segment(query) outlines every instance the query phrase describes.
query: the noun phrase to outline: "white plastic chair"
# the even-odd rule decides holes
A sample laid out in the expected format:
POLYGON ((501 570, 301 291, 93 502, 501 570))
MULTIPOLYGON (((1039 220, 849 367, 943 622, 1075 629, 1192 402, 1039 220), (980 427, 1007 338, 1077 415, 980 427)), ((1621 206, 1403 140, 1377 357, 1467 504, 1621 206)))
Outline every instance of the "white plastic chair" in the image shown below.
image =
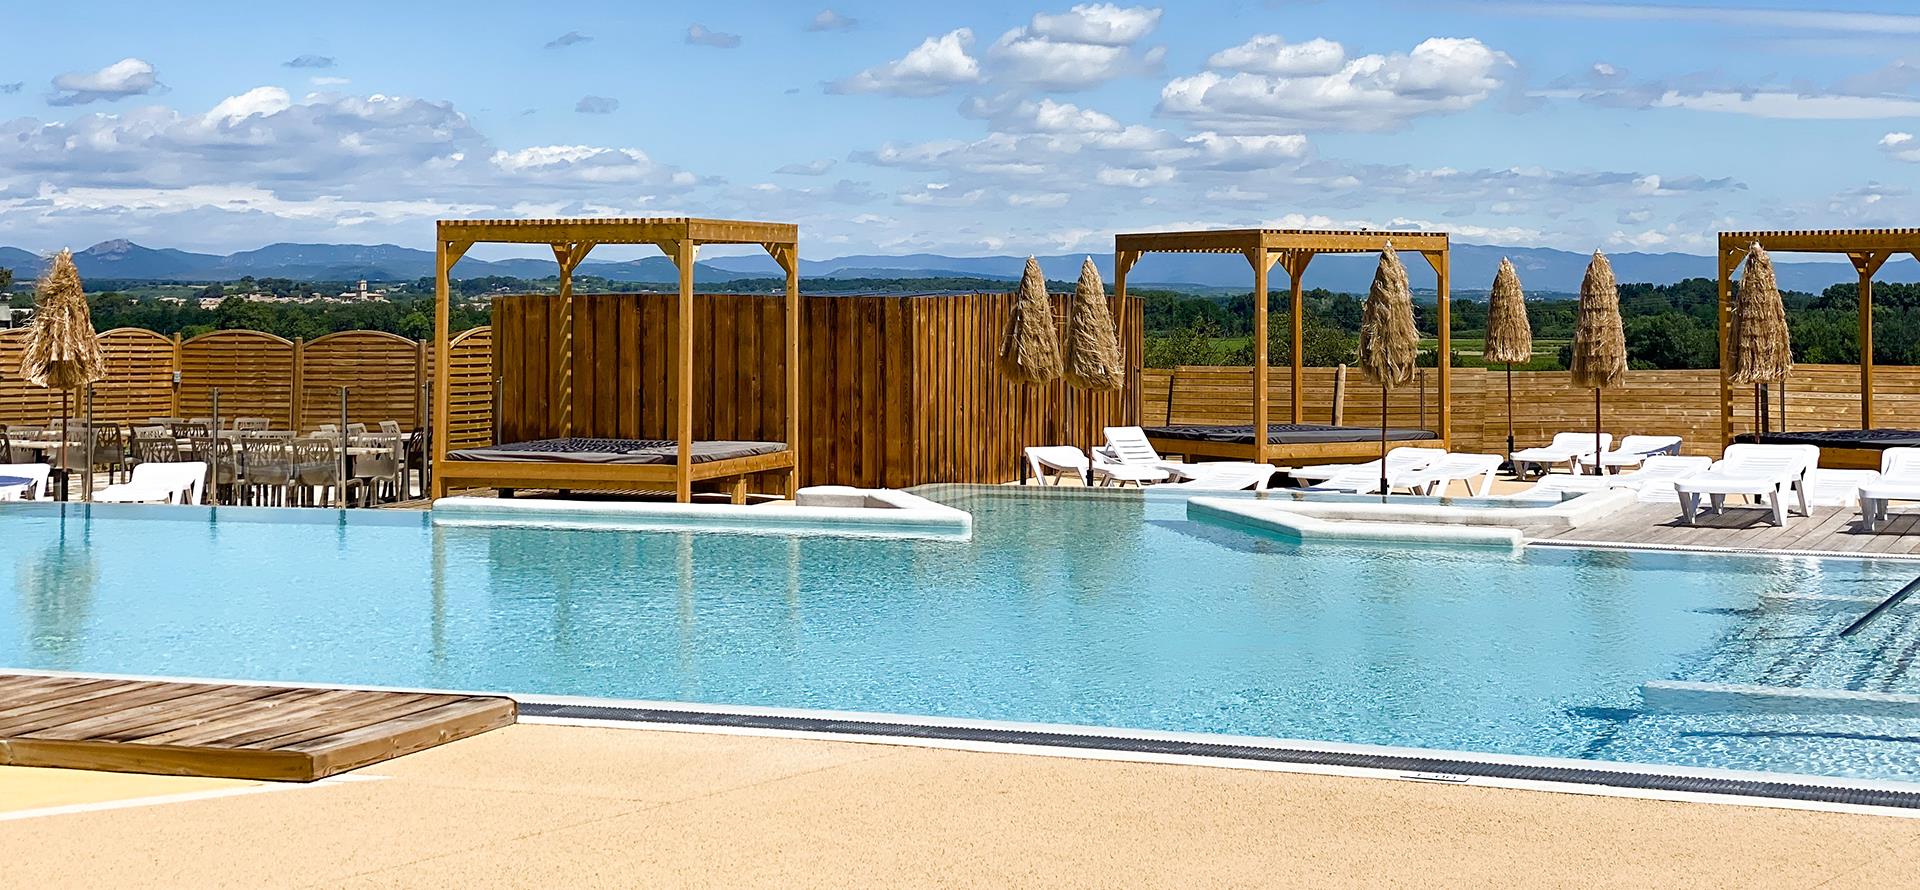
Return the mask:
POLYGON ((142 503, 197 504, 201 503, 207 467, 205 462, 188 461, 165 463, 144 463, 135 467, 128 482, 107 487, 95 496, 94 501, 106 503, 142 503))
POLYGON ((1501 499, 1524 500, 1564 500, 1568 494, 1576 495, 1606 490, 1608 480, 1604 477, 1588 475, 1550 474, 1541 478, 1528 488, 1492 496, 1501 499))
POLYGON ((1880 478, 1859 488, 1858 494, 1863 530, 1871 532, 1889 518, 1888 508, 1891 501, 1920 501, 1920 448, 1903 447, 1884 449, 1882 457, 1880 478))
POLYGON ((1266 491, 1277 468, 1271 465, 1254 463, 1233 463, 1205 472, 1175 486, 1179 490, 1238 491, 1251 489, 1255 491, 1266 491))
POLYGON ((1680 503, 1683 521, 1690 525, 1695 523, 1702 497, 1708 498, 1710 512, 1721 513, 1727 495, 1741 495, 1766 502, 1776 525, 1784 525, 1790 513, 1786 503, 1789 496, 1797 497, 1801 516, 1809 515, 1805 484, 1807 473, 1818 464, 1819 447, 1810 445, 1778 445, 1739 443, 1726 447, 1724 457, 1709 470, 1677 480, 1673 484, 1680 503))
MULTIPOLYGON (((1515 451, 1511 456, 1516 475, 1524 475, 1524 470, 1530 466, 1539 466, 1544 474, 1555 464, 1566 464, 1570 473, 1578 474, 1580 470, 1580 460, 1595 454, 1596 436, 1591 432, 1562 432, 1556 434, 1548 445, 1515 451)), ((1603 451, 1613 443, 1611 434, 1601 433, 1598 438, 1598 445, 1603 451)))

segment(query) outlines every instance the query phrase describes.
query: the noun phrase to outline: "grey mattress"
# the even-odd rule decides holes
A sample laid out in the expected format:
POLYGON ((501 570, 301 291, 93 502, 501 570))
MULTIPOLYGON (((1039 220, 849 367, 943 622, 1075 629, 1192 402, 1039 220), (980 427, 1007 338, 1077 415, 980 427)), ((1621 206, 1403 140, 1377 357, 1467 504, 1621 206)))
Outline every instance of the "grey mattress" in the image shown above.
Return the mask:
MULTIPOLYGON (((1314 444, 1377 441, 1381 435, 1380 428, 1303 424, 1275 423, 1268 426, 1268 441, 1273 445, 1314 444)), ((1180 425, 1145 428, 1147 435, 1154 438, 1206 442, 1251 444, 1255 439, 1252 425, 1180 425)), ((1389 428, 1386 437, 1391 441, 1410 441, 1436 439, 1437 435, 1429 430, 1389 428)))
MULTIPOLYGON (((602 438, 556 438, 502 444, 489 447, 454 450, 447 455, 450 460, 502 462, 546 462, 612 464, 673 464, 677 457, 677 443, 671 440, 609 439, 602 438)), ((786 443, 751 441, 696 441, 691 444, 691 463, 701 463, 773 453, 786 450, 786 443)))

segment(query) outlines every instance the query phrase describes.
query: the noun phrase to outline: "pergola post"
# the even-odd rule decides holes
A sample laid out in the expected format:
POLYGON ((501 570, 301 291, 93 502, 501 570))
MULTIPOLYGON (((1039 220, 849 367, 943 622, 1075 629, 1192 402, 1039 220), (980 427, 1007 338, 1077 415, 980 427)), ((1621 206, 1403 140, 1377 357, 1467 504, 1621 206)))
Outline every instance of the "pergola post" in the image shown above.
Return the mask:
POLYGON ((798 274, 797 252, 794 245, 769 244, 763 245, 786 273, 785 292, 785 326, 786 330, 785 365, 786 440, 794 459, 793 466, 786 475, 785 496, 790 500, 797 498, 798 480, 801 463, 799 423, 800 406, 799 387, 800 375, 799 332, 801 308, 798 274))
POLYGON ((562 308, 560 348, 563 359, 560 367, 551 371, 558 377, 556 390, 559 394, 560 436, 567 437, 574 435, 573 418, 573 388, 575 372, 575 353, 573 339, 575 305, 572 276, 575 270, 594 245, 590 242, 567 242, 550 245, 559 268, 559 294, 562 308))
POLYGON ((451 361, 450 302, 450 270, 471 246, 470 242, 450 241, 437 232, 436 241, 435 376, 433 390, 432 423, 429 431, 432 447, 433 472, 430 498, 446 496, 448 486, 437 471, 444 462, 447 451, 447 432, 449 423, 450 375, 447 370, 451 361))
POLYGON ((1450 251, 1442 250, 1423 254, 1436 272, 1437 280, 1436 326, 1437 338, 1437 352, 1436 361, 1439 391, 1438 417, 1443 448, 1451 449, 1451 383, 1452 379, 1450 346, 1450 251))
POLYGON ((1849 257, 1858 274, 1857 298, 1859 318, 1859 347, 1860 365, 1859 370, 1861 405, 1861 429, 1871 429, 1873 413, 1873 375, 1874 367, 1872 301, 1873 277, 1891 255, 1893 251, 1873 251, 1861 253, 1850 253, 1849 257))
POLYGON ((1719 372, 1718 379, 1718 399, 1720 411, 1720 441, 1723 449, 1732 442, 1732 401, 1730 377, 1731 372, 1728 363, 1731 311, 1731 271, 1739 254, 1728 249, 1726 239, 1722 237, 1716 256, 1717 312, 1717 341, 1719 372))
POLYGON ((1304 305, 1303 276, 1313 254, 1310 250, 1287 251, 1284 267, 1290 278, 1290 299, 1292 348, 1291 357, 1291 422, 1295 424, 1304 423, 1304 305))
POLYGON ((1254 430, 1253 459, 1254 463, 1264 463, 1268 443, 1269 413, 1269 316, 1268 273, 1278 255, 1261 246, 1248 249, 1245 254, 1253 267, 1254 277, 1253 306, 1254 310, 1253 329, 1253 424, 1254 430))
POLYGON ((674 358, 676 373, 675 431, 677 443, 675 493, 676 501, 683 503, 690 502, 692 492, 693 394, 694 300, 694 273, 696 245, 690 238, 676 243, 676 260, 679 276, 678 306, 674 358))

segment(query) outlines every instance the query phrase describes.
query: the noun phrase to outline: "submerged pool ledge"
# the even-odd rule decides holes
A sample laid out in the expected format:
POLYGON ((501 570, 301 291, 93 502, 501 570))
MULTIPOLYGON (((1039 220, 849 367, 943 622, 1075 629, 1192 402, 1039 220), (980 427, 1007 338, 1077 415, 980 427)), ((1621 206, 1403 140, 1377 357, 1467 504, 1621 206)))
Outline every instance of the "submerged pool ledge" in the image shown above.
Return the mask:
POLYGON ((1189 518, 1271 533, 1305 542, 1376 543, 1486 547, 1513 550, 1523 547, 1525 537, 1515 528, 1322 518, 1268 501, 1205 497, 1194 497, 1187 502, 1189 518))
POLYGON ((434 525, 457 526, 530 527, 628 531, 713 531, 750 534, 826 536, 968 541, 973 533, 971 514, 903 491, 846 489, 816 500, 803 495, 801 505, 787 506, 452 497, 435 500, 431 512, 434 525))

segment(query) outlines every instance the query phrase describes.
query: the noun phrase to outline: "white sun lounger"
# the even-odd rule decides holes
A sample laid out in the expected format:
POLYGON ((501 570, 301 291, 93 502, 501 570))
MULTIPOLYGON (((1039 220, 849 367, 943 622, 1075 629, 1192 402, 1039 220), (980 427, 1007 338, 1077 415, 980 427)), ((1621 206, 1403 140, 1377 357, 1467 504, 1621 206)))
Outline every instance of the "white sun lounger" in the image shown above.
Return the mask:
POLYGON ((145 503, 200 504, 207 467, 206 462, 180 462, 144 463, 135 466, 128 482, 107 487, 94 496, 94 501, 108 503, 145 503))
POLYGON ((1058 484, 1070 473, 1083 484, 1087 484, 1090 462, 1086 454, 1074 446, 1034 446, 1024 449, 1030 477, 1036 484, 1058 484))
POLYGON ((1874 470, 1815 468, 1809 471, 1806 482, 1808 504, 1815 506, 1851 507, 1857 504, 1860 489, 1879 481, 1884 474, 1874 470))
MULTIPOLYGON (((1188 482, 1205 480, 1217 474, 1229 474, 1229 479, 1243 478, 1264 469, 1270 474, 1274 471, 1271 466, 1246 462, 1211 462, 1183 463, 1163 459, 1153 447, 1142 428, 1135 426, 1104 428, 1107 443, 1103 454, 1096 452, 1096 459, 1104 459, 1107 464, 1133 468, 1137 472, 1120 475, 1149 477, 1143 481, 1153 482, 1162 481, 1188 482)), ((1125 481, 1142 481, 1130 478, 1125 481)))
MULTIPOLYGON (((1599 465, 1602 472, 1616 472, 1623 468, 1641 466, 1648 458, 1659 455, 1678 455, 1682 440, 1680 436, 1629 435, 1622 438, 1618 447, 1605 452, 1600 456, 1599 465)), ((1593 461, 1589 455, 1576 459, 1576 472, 1582 472, 1593 461)), ((1592 438, 1588 433, 1586 442, 1591 446, 1592 438)))
POLYGON ((1650 503, 1670 502, 1675 496, 1673 484, 1678 479, 1704 472, 1710 469, 1713 462, 1709 457, 1699 456, 1656 455, 1648 457, 1638 470, 1606 477, 1607 487, 1635 489, 1639 502, 1650 503))
POLYGON ((1690 525, 1695 524, 1702 496, 1708 498, 1710 512, 1721 513, 1727 495, 1744 495, 1751 499, 1762 499, 1769 505, 1775 525, 1784 525, 1788 516, 1787 500, 1791 495, 1799 501, 1800 515, 1808 515, 1805 482, 1808 471, 1816 466, 1819 458, 1819 447, 1810 445, 1775 445, 1738 443, 1726 447, 1724 458, 1707 471, 1674 481, 1674 488, 1680 503, 1683 521, 1690 525))
POLYGON ((1277 468, 1271 465, 1252 463, 1231 463, 1191 478, 1173 487, 1178 490, 1239 491, 1245 490, 1266 491, 1277 468))
MULTIPOLYGON (((1362 468, 1373 472, 1377 484, 1380 461, 1375 459, 1361 463, 1326 464, 1288 469, 1287 474, 1298 482, 1313 484, 1353 473, 1362 468)), ((1420 467, 1437 459, 1447 453, 1444 449, 1412 446, 1399 446, 1388 450, 1390 476, 1395 471, 1420 467)))
POLYGON ((1871 532, 1889 518, 1888 507, 1890 501, 1920 501, 1920 448, 1903 447, 1886 449, 1883 453, 1879 479, 1859 487, 1858 494, 1863 530, 1871 532))
MULTIPOLYGON (((1341 468, 1336 472, 1306 489, 1357 493, 1375 493, 1380 490, 1381 468, 1380 460, 1357 464, 1333 465, 1341 468)), ((1404 488, 1411 490, 1412 483, 1405 480, 1408 474, 1426 467, 1446 454, 1442 449, 1411 447, 1399 447, 1387 451, 1386 468, 1389 489, 1404 488)))
POLYGON ((1604 477, 1588 475, 1550 474, 1543 477, 1528 488, 1493 496, 1504 499, 1523 500, 1564 500, 1568 494, 1581 494, 1605 490, 1608 480, 1604 477))
POLYGON ((1453 481, 1468 482, 1471 494, 1476 497, 1486 497, 1491 491, 1492 483, 1505 458, 1498 454, 1447 453, 1420 468, 1389 475, 1390 487, 1408 487, 1424 495, 1444 494, 1453 481))
MULTIPOLYGON (((1531 466, 1538 466, 1543 473, 1558 464, 1566 464, 1570 473, 1579 473, 1579 460, 1592 456, 1595 452, 1596 438, 1592 432, 1562 432, 1556 434, 1548 445, 1515 451, 1511 456, 1516 475, 1524 475, 1524 471, 1531 466)), ((1597 439, 1601 450, 1610 447, 1612 440, 1611 434, 1601 433, 1597 439)))
MULTIPOLYGON (((25 491, 28 498, 35 500, 42 500, 46 498, 46 488, 51 469, 51 465, 44 463, 24 463, 20 464, 0 464, 0 477, 24 478, 30 481, 25 491)), ((0 493, 0 500, 10 499, 11 495, 0 493)))

